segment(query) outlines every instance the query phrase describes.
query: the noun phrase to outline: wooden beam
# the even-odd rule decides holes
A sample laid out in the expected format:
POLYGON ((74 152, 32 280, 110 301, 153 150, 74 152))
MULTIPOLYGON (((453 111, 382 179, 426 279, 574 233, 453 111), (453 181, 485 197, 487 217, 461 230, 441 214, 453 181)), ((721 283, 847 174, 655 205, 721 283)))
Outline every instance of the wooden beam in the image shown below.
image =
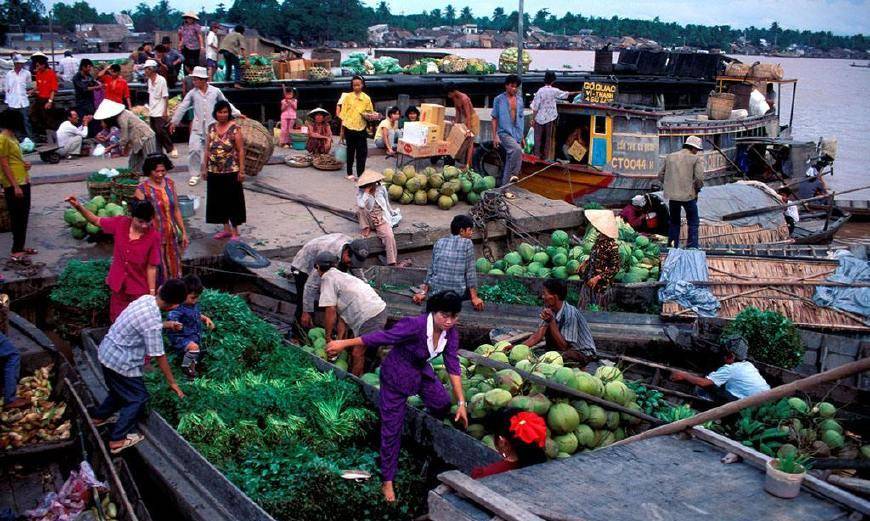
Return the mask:
POLYGON ((870 480, 846 477, 835 474, 828 475, 827 481, 830 483, 846 489, 853 490, 862 494, 870 494, 870 480))
POLYGON ((834 381, 870 370, 870 356, 793 382, 776 387, 767 391, 720 406, 698 414, 692 417, 657 427, 625 439, 613 445, 621 445, 657 436, 673 434, 738 412, 744 409, 789 396, 823 383, 834 381))
POLYGON ((513 501, 493 491, 481 483, 458 471, 449 471, 438 475, 438 479, 456 491, 460 495, 472 500, 479 505, 506 521, 544 521, 544 519, 529 512, 513 501))

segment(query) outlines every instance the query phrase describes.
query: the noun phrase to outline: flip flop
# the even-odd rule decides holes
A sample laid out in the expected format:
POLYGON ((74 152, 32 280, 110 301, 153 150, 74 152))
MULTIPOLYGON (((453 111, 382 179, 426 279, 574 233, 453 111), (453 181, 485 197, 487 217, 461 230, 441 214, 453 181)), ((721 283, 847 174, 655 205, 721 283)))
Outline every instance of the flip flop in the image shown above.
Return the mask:
POLYGON ((23 266, 29 266, 33 263, 23 255, 26 255, 22 253, 21 255, 10 255, 9 262, 13 264, 17 264, 23 266))
POLYGON ((189 186, 195 186, 199 183, 200 177, 198 176, 192 176, 189 180, 188 182, 189 186))
POLYGON ((222 230, 213 235, 213 239, 220 240, 228 238, 229 238, 233 235, 231 233, 224 230, 222 230))
POLYGON ((118 454, 124 450, 134 446, 144 440, 146 438, 142 435, 137 433, 131 433, 127 435, 122 444, 114 448, 110 448, 110 452, 113 454, 118 454))
POLYGON ((33 248, 25 248, 23 251, 24 254, 29 255, 34 255, 39 253, 39 251, 33 248))
POLYGON ((96 427, 100 427, 104 425, 117 423, 118 419, 118 415, 114 415, 108 418, 102 419, 92 418, 92 424, 96 427))

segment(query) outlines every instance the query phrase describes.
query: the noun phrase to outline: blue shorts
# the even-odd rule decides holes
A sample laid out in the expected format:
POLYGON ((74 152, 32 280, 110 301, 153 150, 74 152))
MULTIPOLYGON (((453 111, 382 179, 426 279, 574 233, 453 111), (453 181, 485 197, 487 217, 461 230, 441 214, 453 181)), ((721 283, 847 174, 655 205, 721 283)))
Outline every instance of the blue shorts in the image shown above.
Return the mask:
POLYGON ((206 61, 206 66, 209 68, 217 68, 218 65, 216 60, 208 59, 206 61))

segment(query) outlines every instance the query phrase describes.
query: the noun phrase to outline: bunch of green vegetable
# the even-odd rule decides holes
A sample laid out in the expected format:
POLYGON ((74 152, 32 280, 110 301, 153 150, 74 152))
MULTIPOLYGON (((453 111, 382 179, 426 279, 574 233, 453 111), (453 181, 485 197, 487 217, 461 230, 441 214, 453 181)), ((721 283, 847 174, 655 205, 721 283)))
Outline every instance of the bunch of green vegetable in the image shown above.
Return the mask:
POLYGON ((723 338, 733 335, 738 334, 746 340, 749 346, 749 356, 758 361, 791 370, 802 362, 805 349, 798 330, 792 321, 776 311, 762 311, 755 307, 748 307, 739 313, 723 332, 723 338))
POLYGON ((109 298, 109 289, 105 282, 111 262, 108 258, 88 261, 74 260, 69 261, 59 276, 56 284, 49 295, 50 302, 85 312, 91 312, 100 311, 108 308, 109 298))
POLYGON ((528 288, 519 281, 514 279, 506 278, 505 280, 492 285, 482 284, 477 289, 479 298, 487 302, 495 302, 533 306, 540 306, 542 303, 540 296, 531 292, 528 288))
POLYGON ((256 316, 241 298, 209 289, 200 297, 201 310, 215 322, 216 330, 204 332, 203 343, 207 350, 203 376, 191 382, 177 376, 187 398, 178 400, 155 371, 146 375, 146 383, 153 394, 152 406, 213 464, 250 497, 279 520, 342 519, 408 519, 423 513, 426 485, 420 465, 403 453, 397 482, 400 507, 389 506, 382 499, 376 478, 360 484, 341 479, 340 472, 346 469, 361 469, 377 475, 376 450, 371 441, 375 438, 376 416, 355 384, 318 371, 298 348, 285 344, 276 328, 256 316))
POLYGON ((686 405, 675 406, 666 400, 663 393, 657 390, 649 388, 639 382, 627 382, 626 385, 636 394, 636 401, 645 413, 658 418, 669 423, 694 416, 696 413, 692 408, 686 405))

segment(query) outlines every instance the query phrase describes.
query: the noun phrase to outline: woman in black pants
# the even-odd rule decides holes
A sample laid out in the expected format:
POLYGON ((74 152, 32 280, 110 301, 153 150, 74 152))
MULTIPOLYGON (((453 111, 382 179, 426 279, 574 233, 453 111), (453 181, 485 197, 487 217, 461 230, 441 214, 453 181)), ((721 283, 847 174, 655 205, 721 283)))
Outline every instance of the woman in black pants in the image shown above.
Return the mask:
POLYGON ((19 118, 11 110, 0 113, 0 184, 2 184, 13 236, 10 261, 26 264, 30 264, 26 256, 38 253, 35 249, 25 247, 26 238, 31 198, 29 172, 31 164, 23 159, 19 145, 14 133, 19 118))
POLYGON ((352 91, 347 93, 343 93, 337 105, 336 114, 341 120, 341 139, 346 145, 347 150, 346 169, 348 179, 356 181, 365 169, 367 154, 367 123, 362 113, 374 111, 371 99, 363 91, 365 80, 359 75, 352 77, 351 83, 352 91), (354 163, 356 161, 356 176, 353 172, 354 163))

